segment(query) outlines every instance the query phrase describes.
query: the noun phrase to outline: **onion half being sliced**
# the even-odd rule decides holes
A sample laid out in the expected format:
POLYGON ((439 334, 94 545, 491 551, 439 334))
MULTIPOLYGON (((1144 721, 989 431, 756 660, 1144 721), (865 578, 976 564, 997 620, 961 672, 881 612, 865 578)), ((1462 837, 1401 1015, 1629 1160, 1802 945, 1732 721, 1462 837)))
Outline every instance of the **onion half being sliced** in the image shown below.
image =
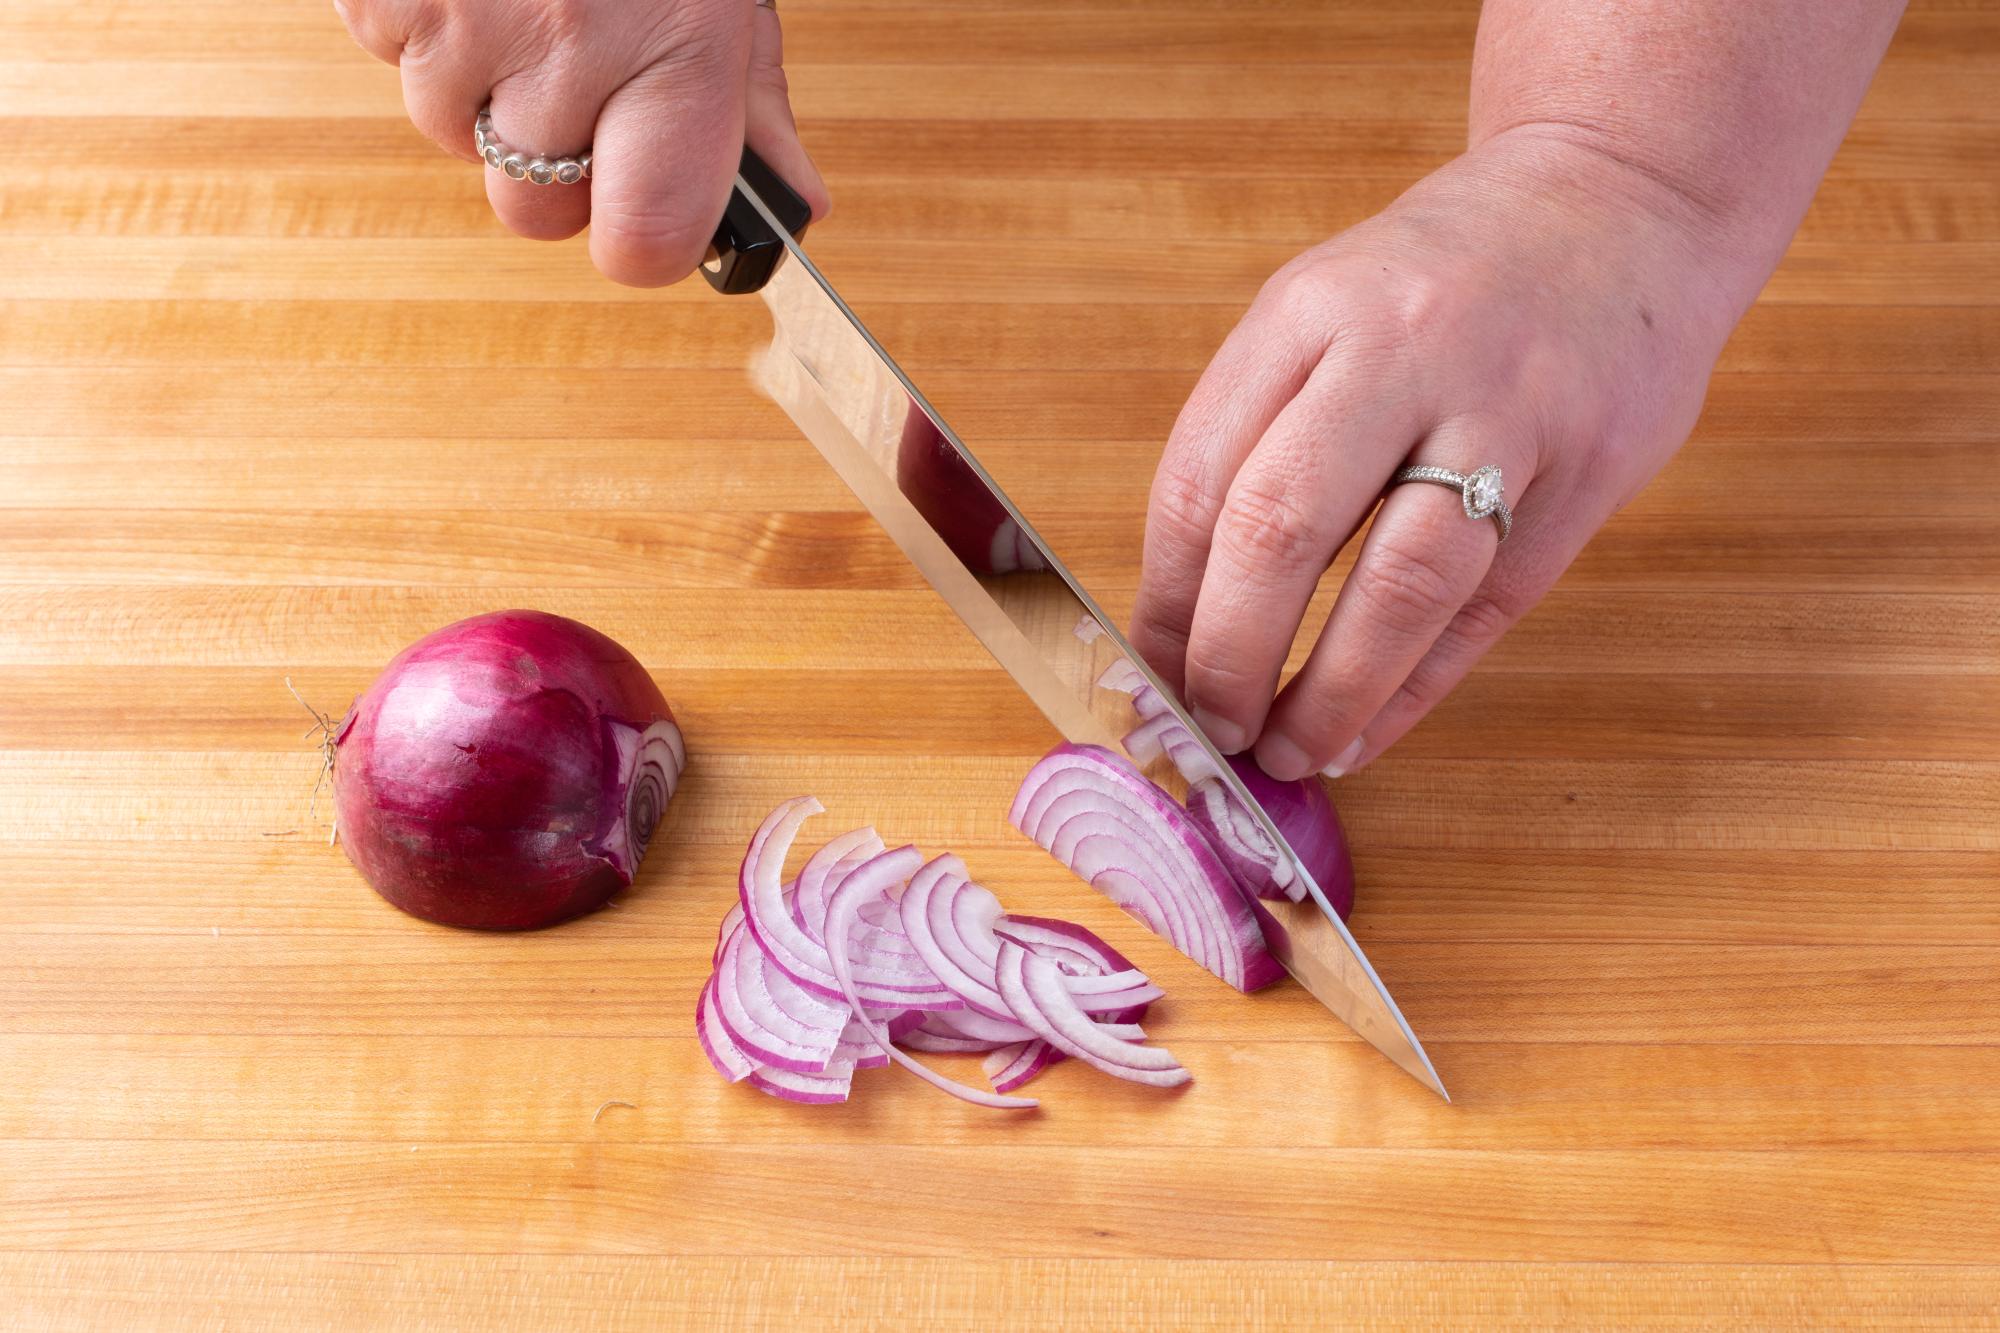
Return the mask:
POLYGON ((1124 759, 1101 747, 1066 744, 1056 747, 1030 770, 1016 795, 1009 817, 1017 828, 1117 904, 1230 985, 1247 992, 1274 982, 1283 972, 1266 949, 1261 930, 1234 875, 1184 809, 1124 759))

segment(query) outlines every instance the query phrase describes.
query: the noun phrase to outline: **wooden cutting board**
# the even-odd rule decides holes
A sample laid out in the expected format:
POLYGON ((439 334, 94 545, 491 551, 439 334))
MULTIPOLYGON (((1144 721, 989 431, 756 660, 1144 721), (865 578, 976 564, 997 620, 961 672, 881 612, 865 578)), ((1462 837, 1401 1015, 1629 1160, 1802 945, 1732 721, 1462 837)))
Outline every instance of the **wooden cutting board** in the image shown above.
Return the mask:
MULTIPOLYGON (((440 156, 402 122, 395 75, 355 52, 323 3, 100 5, 7 0, 0 21, 0 539, 0 1325, 38 1327, 1188 1327, 1988 1321, 2000 1297, 2000 388, 2000 20, 1989 3, 1919 3, 1785 266, 1730 346, 1695 441, 1443 711, 1337 796, 1360 854, 1360 936, 1458 1098, 1441 1104, 1287 987, 1245 1001, 1169 953, 1004 828, 1007 794, 1051 735, 741 371, 765 331, 756 302, 609 287, 575 244, 533 245, 498 233, 473 170, 440 156), (844 1108, 792 1108, 714 1078, 695 1049, 689 1016, 744 838, 775 799, 804 790, 892 837, 957 851, 1017 909, 1077 917, 1125 947, 1171 991, 1152 1028, 1197 1074, 1169 1097, 1062 1066, 1041 1081, 1046 1112, 1017 1120, 954 1104, 892 1070, 865 1075, 844 1108), (668 836, 615 909, 534 937, 460 935, 401 918, 365 890, 308 806, 316 760, 285 684, 337 712, 399 645, 459 615, 518 604, 582 617, 640 653, 681 710, 695 757, 668 836)), ((1295 251, 1380 207, 1460 143, 1472 5, 783 0, 797 100, 839 208, 813 240, 822 262, 1116 610, 1129 605, 1150 461, 1192 379, 1265 275, 1295 251)))

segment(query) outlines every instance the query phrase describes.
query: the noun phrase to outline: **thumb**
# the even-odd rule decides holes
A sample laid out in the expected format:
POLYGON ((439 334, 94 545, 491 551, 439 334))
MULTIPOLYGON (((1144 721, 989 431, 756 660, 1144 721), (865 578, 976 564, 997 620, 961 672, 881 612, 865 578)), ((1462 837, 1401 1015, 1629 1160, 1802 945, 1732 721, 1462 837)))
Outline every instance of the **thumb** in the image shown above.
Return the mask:
POLYGON ((790 104, 788 83, 783 67, 783 45, 778 14, 773 6, 757 5, 754 16, 746 104, 746 142, 796 192, 810 205, 812 219, 821 221, 830 211, 831 199, 823 179, 801 143, 790 104))

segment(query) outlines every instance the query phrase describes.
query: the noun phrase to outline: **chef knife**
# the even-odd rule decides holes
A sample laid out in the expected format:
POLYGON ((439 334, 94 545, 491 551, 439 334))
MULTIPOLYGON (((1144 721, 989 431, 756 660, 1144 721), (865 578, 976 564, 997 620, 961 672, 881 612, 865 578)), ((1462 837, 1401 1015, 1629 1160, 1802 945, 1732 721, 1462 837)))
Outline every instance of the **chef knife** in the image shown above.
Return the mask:
MULTIPOLYGON (((1449 1097, 1424 1050, 1361 948, 1254 796, 1091 597, 825 278, 799 244, 811 210, 747 147, 731 199, 702 271, 725 294, 758 292, 772 313, 776 334, 752 371, 760 386, 783 408, 955 612, 1067 740, 1121 750, 1119 739, 1135 722, 1132 696, 1103 682, 1138 678, 1152 684, 1199 751, 1200 773, 1216 777, 1251 815, 1309 893, 1306 900, 1265 902, 1277 927, 1265 929, 1271 952, 1310 993, 1365 1040, 1440 1096, 1449 1097)), ((1183 747, 1178 765, 1164 755, 1147 767, 1147 775, 1177 795, 1183 790, 1189 761, 1183 747)))

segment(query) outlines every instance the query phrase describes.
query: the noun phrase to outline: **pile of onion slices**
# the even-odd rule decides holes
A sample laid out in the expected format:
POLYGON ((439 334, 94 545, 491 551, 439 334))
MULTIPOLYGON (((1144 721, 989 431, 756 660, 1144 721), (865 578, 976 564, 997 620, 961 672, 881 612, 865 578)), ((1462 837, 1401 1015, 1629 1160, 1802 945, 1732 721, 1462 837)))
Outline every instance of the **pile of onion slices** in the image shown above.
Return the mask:
POLYGON ((1036 1099, 1010 1095, 1053 1062, 1072 1056, 1116 1077, 1163 1088, 1190 1082, 1191 1076, 1165 1049, 1147 1044, 1139 1020, 1162 992, 1120 954, 1088 930, 1066 922, 1005 914, 995 895, 971 881, 962 859, 946 853, 926 861, 913 845, 888 849, 872 829, 857 829, 826 842, 787 883, 782 866, 803 822, 824 809, 814 798, 798 797, 781 804, 759 827, 741 864, 738 901, 723 921, 712 973, 697 1002, 697 1033, 708 1059, 723 1076, 787 1100, 808 1103, 844 1102, 855 1071, 896 1062, 946 1092, 978 1105, 1004 1109, 1033 1108, 1036 1099), (991 1091, 960 1083, 913 1059, 909 1051, 982 1053, 991 1091))

